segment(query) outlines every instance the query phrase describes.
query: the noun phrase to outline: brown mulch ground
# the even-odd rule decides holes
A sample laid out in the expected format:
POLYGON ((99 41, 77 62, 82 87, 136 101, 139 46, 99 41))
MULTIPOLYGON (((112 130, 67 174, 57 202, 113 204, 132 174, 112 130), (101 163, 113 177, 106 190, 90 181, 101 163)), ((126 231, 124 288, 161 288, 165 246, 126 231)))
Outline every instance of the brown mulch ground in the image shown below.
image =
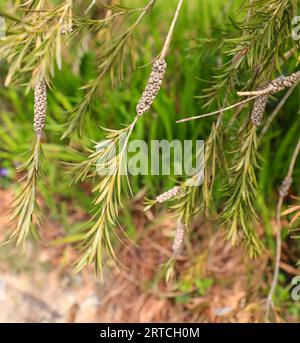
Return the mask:
MULTIPOLYGON (((88 269, 77 275, 73 274, 71 267, 76 254, 70 245, 51 247, 38 244, 29 244, 26 253, 6 245, 0 250, 0 277, 6 282, 6 299, 0 303, 0 322, 178 322, 261 322, 264 316, 264 299, 261 295, 267 288, 267 283, 271 275, 268 265, 268 255, 254 262, 248 260, 243 252, 237 248, 233 249, 223 240, 221 232, 214 231, 208 223, 198 223, 193 229, 193 244, 187 242, 185 250, 179 258, 176 267, 176 279, 166 285, 161 265, 165 263, 170 255, 170 238, 174 229, 174 221, 169 214, 161 214, 151 224, 152 213, 143 214, 138 203, 132 211, 135 224, 138 228, 137 246, 129 241, 119 247, 118 256, 123 265, 118 270, 110 268, 111 272, 106 272, 104 285, 95 281, 92 270, 88 269), (203 294, 199 294, 193 285, 188 291, 177 286, 195 279, 210 278, 214 280, 211 288, 203 294)), ((11 198, 9 191, 0 190, 0 240, 8 229, 7 211, 11 198)), ((43 236, 51 240, 64 233, 57 223, 47 220, 47 226, 43 230, 43 236)), ((286 268, 293 268, 286 263, 286 268)), ((282 320, 277 314, 277 321, 282 320)))

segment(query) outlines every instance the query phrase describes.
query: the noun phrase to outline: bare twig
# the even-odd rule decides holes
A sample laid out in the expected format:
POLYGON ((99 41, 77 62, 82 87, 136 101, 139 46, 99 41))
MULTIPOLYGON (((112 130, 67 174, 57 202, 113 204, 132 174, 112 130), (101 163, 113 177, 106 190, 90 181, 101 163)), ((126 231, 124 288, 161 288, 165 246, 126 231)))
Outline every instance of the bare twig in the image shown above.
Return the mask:
POLYGON ((268 87, 261 90, 253 91, 251 91, 237 92, 238 97, 239 96, 259 96, 271 93, 272 89, 271 85, 270 87, 269 85, 268 87))
POLYGON ((300 78, 300 71, 298 71, 288 76, 280 76, 270 82, 267 86, 260 90, 252 91, 237 92, 238 97, 239 96, 252 96, 257 95, 274 94, 286 88, 289 88, 293 86, 300 78))
POLYGON ((217 114, 221 114, 226 111, 240 106, 241 105, 247 103, 252 100, 257 98, 257 97, 261 95, 257 95, 239 102, 235 104, 228 107, 217 110, 216 111, 204 114, 186 118, 182 119, 176 121, 176 123, 180 123, 189 121, 206 117, 211 116, 217 114))
POLYGON ((248 4, 249 8, 248 6, 247 17, 247 22, 249 22, 252 12, 252 10, 253 0, 249 0, 249 6, 248 4))
POLYGON ((162 50, 160 56, 160 58, 164 59, 168 52, 172 38, 175 26, 183 3, 183 0, 179 0, 177 8, 172 22, 167 36, 162 50))
POLYGON ((87 14, 92 8, 96 3, 96 0, 92 0, 90 4, 88 6, 84 13, 85 14, 87 14))
POLYGON ((270 290, 268 296, 266 304, 266 313, 265 320, 269 322, 270 311, 271 307, 274 307, 273 302, 273 297, 278 281, 279 272, 281 256, 281 244, 282 246, 281 237, 281 215, 284 198, 287 194, 290 187, 292 183, 292 176, 296 161, 297 158, 300 152, 300 137, 292 156, 289 167, 287 175, 283 181, 279 191, 279 197, 277 205, 276 216, 276 253, 274 269, 273 278, 270 290))
POLYGON ((253 91, 237 92, 237 95, 242 96, 252 96, 245 100, 225 108, 212 112, 204 114, 178 120, 176 123, 180 123, 189 121, 206 117, 226 111, 239 106, 252 100, 259 97, 270 94, 275 94, 280 91, 286 89, 284 88, 289 88, 298 83, 300 79, 300 70, 288 76, 281 76, 273 80, 264 88, 259 90, 253 91))

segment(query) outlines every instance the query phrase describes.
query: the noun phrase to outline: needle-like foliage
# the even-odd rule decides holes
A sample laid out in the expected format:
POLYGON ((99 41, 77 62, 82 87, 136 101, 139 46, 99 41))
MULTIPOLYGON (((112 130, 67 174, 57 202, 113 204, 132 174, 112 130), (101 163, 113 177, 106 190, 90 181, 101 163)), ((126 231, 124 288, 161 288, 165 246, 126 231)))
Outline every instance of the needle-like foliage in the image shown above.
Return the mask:
MULTIPOLYGON (((263 209, 264 198, 259 192, 257 177, 259 173, 259 153, 264 147, 264 135, 291 95, 291 91, 276 105, 282 93, 289 88, 294 90, 299 83, 300 73, 296 60, 299 43, 291 38, 291 25, 299 0, 257 0, 248 2, 233 16, 229 15, 229 8, 235 8, 237 1, 222 7, 227 18, 219 31, 218 20, 214 21, 212 29, 203 30, 202 21, 199 37, 190 40, 198 29, 191 30, 182 25, 184 34, 177 39, 193 45, 186 57, 186 44, 171 56, 167 56, 178 15, 184 1, 177 0, 177 8, 160 53, 153 57, 150 75, 136 102, 136 113, 129 113, 136 94, 127 87, 106 91, 115 81, 129 81, 130 72, 143 49, 143 39, 148 38, 147 46, 153 46, 152 37, 159 37, 166 27, 167 17, 163 18, 157 32, 143 24, 155 19, 154 5, 159 3, 155 0, 145 0, 136 8, 125 7, 114 1, 92 2, 64 0, 60 1, 31 0, 24 2, 16 1, 13 9, 0 10, 0 15, 7 19, 7 35, 0 38, 0 53, 7 71, 5 85, 27 85, 27 90, 35 88, 35 112, 34 119, 35 141, 31 156, 21 169, 23 174, 26 170, 14 208, 15 229, 9 239, 19 244, 31 235, 37 238, 40 219, 37 201, 39 180, 43 179, 41 142, 46 116, 47 89, 53 89, 50 99, 50 128, 47 132, 47 140, 55 136, 70 139, 73 148, 80 148, 90 132, 99 138, 97 129, 107 118, 106 113, 115 113, 107 121, 107 125, 121 125, 120 112, 125 115, 128 125, 119 130, 104 129, 106 141, 94 142, 85 161, 72 166, 73 182, 91 180, 94 184, 90 218, 75 238, 81 253, 75 268, 77 272, 89 264, 94 264, 96 274, 101 276, 106 259, 118 262, 113 247, 122 230, 118 220, 125 198, 131 190, 127 173, 127 148, 134 129, 145 138, 154 139, 163 134, 170 137, 190 135, 193 139, 200 137, 205 140, 204 168, 188 179, 179 178, 175 186, 151 200, 146 201, 146 211, 159 204, 168 204, 177 218, 171 256, 167 266, 169 276, 186 237, 191 231, 195 219, 204 216, 216 221, 221 217, 222 226, 228 239, 234 244, 241 242, 245 244, 251 257, 257 257, 263 250, 263 234, 258 236, 259 209, 263 209), (199 101, 195 105, 214 107, 207 113, 177 120, 177 124, 194 120, 185 126, 172 125, 172 103, 176 110, 190 109, 194 94, 199 101), (176 101, 167 101, 166 94, 162 94, 155 109, 158 115, 148 116, 159 90, 166 82, 168 95, 176 94, 176 101), (197 64, 197 75, 191 75, 194 53, 199 53, 197 64), (71 65, 69 74, 60 71, 67 63, 71 65), (58 103, 62 114, 59 126, 54 119, 59 118, 58 103), (90 125, 92 116, 99 119, 96 125, 90 125), (191 82, 193 76, 200 76, 200 82, 191 82), (196 126, 195 120, 201 118, 203 125, 196 126), (175 69, 167 74, 167 63, 175 69), (209 121, 215 115, 219 116, 213 124, 209 121), (145 115, 145 126, 138 125, 145 115), (203 78, 208 79, 208 86, 202 84, 203 78), (275 106, 274 116, 267 113, 275 106), (75 82, 70 87, 67 76, 75 82), (269 125, 260 126, 266 120, 269 125)), ((285 134, 286 127, 274 130, 270 145, 278 143, 277 132, 285 134)), ((142 179, 137 181, 134 190, 149 184, 142 179)), ((196 1, 185 2, 188 9, 196 7, 196 1)), ((146 63, 155 55, 151 51, 142 61, 146 63)), ((160 186, 165 182, 165 178, 157 178, 153 181, 160 186)), ((292 188, 287 177, 284 190, 292 188)), ((275 178, 280 176, 279 167, 275 178)), ((190 11, 185 11, 188 19, 190 11)), ((276 236, 280 238, 280 229, 276 236)))
MULTIPOLYGON (((126 180, 126 185, 130 187, 127 172, 127 166, 126 162, 128 142, 137 122, 145 113, 149 111, 158 93, 162 83, 167 66, 165 57, 169 49, 174 29, 183 1, 179 0, 172 22, 159 57, 154 62, 152 66, 152 71, 147 81, 145 89, 136 106, 136 115, 131 124, 120 130, 111 130, 105 129, 108 133, 106 137, 108 141, 101 142, 96 145, 96 151, 91 154, 87 160, 73 167, 74 181, 84 180, 89 175, 91 168, 95 168, 90 175, 95 177, 97 173, 103 176, 92 191, 99 193, 93 203, 93 213, 92 217, 88 223, 83 229, 85 233, 82 238, 81 247, 84 251, 83 255, 79 260, 75 271, 81 270, 87 264, 94 263, 96 275, 99 271, 102 278, 103 248, 105 248, 109 258, 115 260, 115 255, 112 246, 110 236, 110 231, 118 224, 117 220, 119 209, 122 205, 121 200, 122 194, 125 190, 124 185, 124 177, 126 180)), ((140 15, 134 26, 139 22, 156 1, 151 0, 140 15)), ((131 33, 131 30, 125 33, 125 37, 131 33)))
MULTIPOLYGON (((76 105, 68 115, 69 119, 62 138, 64 138, 77 131, 80 137, 86 131, 85 128, 90 111, 90 107, 94 98, 106 75, 109 74, 113 77, 116 66, 118 75, 120 81, 123 77, 123 60, 126 48, 128 48, 128 41, 143 18, 151 9, 157 0, 150 0, 145 8, 134 10, 130 9, 119 11, 102 20, 103 21, 93 22, 95 29, 98 30, 108 23, 108 21, 112 21, 117 16, 126 14, 129 15, 139 12, 139 16, 131 26, 112 40, 112 42, 106 47, 105 47, 98 57, 99 61, 97 68, 98 74, 97 78, 93 80, 88 84, 82 87, 86 95, 76 105)), ((111 42, 111 37, 108 38, 111 42)))
POLYGON ((122 205, 121 198, 123 193, 128 189, 129 183, 127 174, 126 159, 128 139, 134 125, 120 130, 107 130, 106 141, 95 146, 96 151, 89 156, 87 160, 73 167, 74 178, 75 182, 83 180, 87 177, 94 177, 102 175, 100 182, 94 187, 93 191, 96 195, 93 205, 94 205, 92 217, 88 222, 81 230, 83 232, 82 243, 78 244, 84 255, 79 259, 75 269, 77 271, 81 270, 87 264, 94 263, 96 275, 102 276, 103 253, 106 252, 109 258, 116 260, 111 241, 111 231, 116 229, 118 225, 118 217, 119 209, 122 205))
POLYGON ((291 27, 293 18, 296 14, 297 8, 297 0, 260 0, 252 2, 250 16, 241 23, 234 22, 238 29, 239 36, 230 38, 224 38, 224 42, 227 47, 227 58, 223 65, 217 69, 217 74, 205 90, 205 94, 199 97, 206 99, 206 106, 210 105, 216 100, 222 107, 226 106, 224 99, 229 100, 237 86, 243 85, 248 88, 256 87, 262 82, 264 82, 274 70, 281 71, 280 60, 286 51, 291 50, 296 47, 297 43, 291 39, 291 27), (244 81, 245 74, 249 76, 246 84, 244 81))
POLYGON ((17 17, 12 23, 9 28, 9 34, 4 37, 0 42, 0 57, 6 59, 9 64, 9 69, 6 77, 5 84, 7 86, 13 82, 20 83, 24 81, 24 76, 27 77, 26 81, 28 88, 33 88, 42 74, 49 84, 51 74, 53 75, 55 61, 60 69, 62 64, 61 47, 61 34, 62 26, 71 20, 72 16, 72 0, 66 0, 60 5, 52 9, 44 7, 45 3, 43 0, 33 1, 17 11, 17 17))
POLYGON ((25 176, 20 180, 21 184, 17 197, 12 204, 13 215, 12 218, 15 227, 9 238, 8 243, 12 242, 18 245, 25 242, 30 235, 35 238, 39 238, 39 234, 37 228, 39 227, 41 215, 37 201, 37 195, 38 181, 43 177, 43 169, 41 165, 43 160, 43 154, 41 144, 40 136, 37 135, 33 150, 30 157, 25 164, 18 169, 19 172, 26 172, 25 176))
POLYGON ((256 127, 250 124, 243 134, 242 146, 238 148, 235 159, 230 171, 230 177, 226 192, 228 196, 222 216, 223 222, 227 229, 227 237, 234 245, 241 240, 245 243, 251 257, 255 257, 259 255, 263 248, 262 244, 255 230, 258 218, 258 211, 256 207, 256 201, 258 190, 257 180, 254 169, 258 167, 257 158, 257 138, 256 127))

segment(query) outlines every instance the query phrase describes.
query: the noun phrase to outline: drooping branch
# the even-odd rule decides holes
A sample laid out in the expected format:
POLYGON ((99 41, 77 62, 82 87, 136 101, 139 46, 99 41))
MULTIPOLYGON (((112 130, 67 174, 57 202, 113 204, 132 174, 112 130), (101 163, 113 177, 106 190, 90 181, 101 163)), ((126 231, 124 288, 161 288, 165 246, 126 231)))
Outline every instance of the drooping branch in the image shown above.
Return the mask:
POLYGON ((30 157, 24 165, 19 168, 19 171, 26 171, 27 174, 21 181, 20 189, 16 198, 13 203, 13 211, 12 220, 14 223, 14 229, 9 238, 9 242, 14 242, 18 245, 22 243, 25 243, 30 234, 35 238, 39 238, 39 234, 36 228, 39 226, 39 210, 37 202, 38 182, 42 177, 43 173, 42 163, 43 159, 43 154, 41 141, 44 128, 47 109, 47 87, 43 78, 36 85, 34 91, 34 121, 33 125, 35 134, 35 142, 30 157))
POLYGON ((255 91, 251 91, 237 92, 237 95, 242 96, 253 96, 257 95, 259 96, 267 94, 275 94, 287 88, 289 88, 293 86, 300 78, 300 71, 298 71, 288 76, 280 76, 277 78, 273 80, 266 86, 260 90, 255 91))
POLYGON ((281 238, 281 227, 282 229, 281 220, 281 215, 283 203, 284 199, 288 193, 288 192, 293 181, 292 178, 293 173, 297 158, 300 152, 300 138, 295 148, 290 162, 287 174, 282 183, 279 190, 279 197, 277 205, 276 214, 276 253, 274 267, 273 277, 271 287, 267 298, 266 307, 266 315, 265 317, 266 321, 269 321, 271 307, 273 307, 273 298, 274 294, 278 281, 279 272, 281 257, 281 249, 282 245, 281 238))
POLYGON ((175 26, 183 1, 181 0, 179 2, 166 39, 158 58, 154 62, 152 66, 152 71, 147 81, 145 89, 140 98, 136 107, 136 114, 131 123, 126 127, 120 130, 107 130, 107 138, 110 142, 108 146, 96 145, 96 151, 91 154, 87 160, 74 167, 75 174, 75 180, 81 180, 90 175, 96 176, 97 171, 110 167, 111 172, 104 175, 93 190, 97 195, 94 201, 94 214, 91 219, 83 229, 83 239, 80 245, 83 251, 83 255, 79 260, 76 267, 76 271, 80 270, 87 264, 94 263, 96 272, 100 272, 100 276, 102 276, 101 270, 103 261, 103 247, 104 247, 108 257, 115 261, 116 257, 111 244, 110 235, 110 229, 114 228, 118 223, 117 217, 119 209, 122 205, 121 200, 123 191, 126 184, 130 187, 127 172, 124 178, 125 159, 128 142, 137 122, 144 114, 150 110, 161 86, 167 66, 165 61, 165 57, 168 51, 175 26), (119 151, 117 155, 111 153, 114 148, 118 148, 119 151), (125 184, 122 180, 126 179, 125 184))
POLYGON ((263 99, 264 103, 268 98, 263 96, 275 94, 287 88, 289 88, 296 84, 300 79, 300 70, 288 76, 281 76, 275 79, 270 82, 266 86, 259 90, 253 91, 237 92, 237 95, 242 96, 250 96, 250 98, 244 100, 232 105, 215 111, 200 115, 184 118, 176 121, 176 123, 180 123, 203 118, 207 117, 227 111, 249 102, 257 98, 261 97, 256 103, 258 106, 263 99))

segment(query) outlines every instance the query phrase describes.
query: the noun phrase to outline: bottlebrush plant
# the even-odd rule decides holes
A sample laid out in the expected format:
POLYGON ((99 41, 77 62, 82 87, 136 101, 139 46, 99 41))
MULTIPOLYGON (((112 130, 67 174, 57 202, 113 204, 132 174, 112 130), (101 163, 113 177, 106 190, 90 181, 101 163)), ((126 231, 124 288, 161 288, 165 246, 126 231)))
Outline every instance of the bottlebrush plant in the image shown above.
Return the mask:
MULTIPOLYGON (((42 145, 52 134, 47 132, 47 122, 61 134, 61 144, 89 153, 75 163, 66 162, 73 183, 92 181, 94 197, 90 218, 76 233, 76 242, 80 255, 75 268, 77 272, 89 264, 94 264, 96 274, 102 276, 103 263, 109 260, 117 263, 114 234, 119 237, 119 220, 123 202, 130 198, 132 178, 121 172, 126 166, 127 148, 133 136, 151 121, 158 127, 161 119, 166 128, 164 134, 170 136, 181 131, 186 132, 195 140, 200 133, 205 135, 204 176, 198 171, 191 179, 202 180, 202 185, 194 186, 190 179, 178 178, 169 190, 158 191, 166 179, 159 178, 160 185, 145 199, 145 211, 167 204, 176 217, 177 226, 174 230, 171 258, 166 264, 168 278, 173 274, 175 262, 183 247, 186 237, 192 234, 193 223, 201 216, 209 218, 224 231, 224 237, 234 244, 242 244, 251 258, 256 258, 270 249, 258 228, 267 204, 278 199, 276 214, 276 238, 277 250, 274 262, 274 276, 266 304, 266 319, 269 320, 276 286, 281 255, 281 211, 289 191, 299 196, 299 169, 296 163, 299 153, 299 95, 293 108, 294 116, 281 127, 281 109, 295 96, 300 80, 298 41, 293 39, 292 24, 299 4, 298 0, 275 0, 237 1, 226 5, 220 0, 216 1, 222 10, 223 25, 216 21, 210 30, 198 29, 197 24, 188 20, 180 28, 180 21, 193 11, 198 21, 202 20, 195 10, 199 5, 196 0, 171 1, 161 21, 155 43, 150 52, 143 48, 144 34, 151 45, 153 37, 149 22, 160 4, 159 0, 138 1, 137 6, 125 1, 63 1, 29 0, 0 3, 0 15, 7 21, 7 33, 0 40, 0 55, 6 75, 3 85, 34 93, 34 113, 28 116, 28 122, 33 121, 35 137, 30 157, 21 169, 25 174, 13 205, 13 220, 15 228, 7 241, 24 242, 31 235, 38 239, 41 216, 37 199, 41 191, 40 185, 46 176, 42 145), (47 95, 55 98, 57 74, 64 76, 66 65, 71 65, 74 70, 85 49, 95 53, 95 67, 80 88, 80 97, 70 96, 70 103, 60 94, 66 110, 59 124, 55 123, 56 113, 46 117, 47 95), (109 128, 103 129, 104 123, 98 120, 100 111, 105 110, 106 96, 121 88, 125 99, 118 113, 105 114, 109 128), (275 176, 269 171, 272 191, 266 191, 268 176, 260 177, 267 168, 261 156, 268 141, 273 146, 272 155, 279 165, 275 176), (173 84, 175 90, 168 98, 176 109, 176 118, 169 113, 163 117, 158 117, 164 106, 155 106, 173 84), (197 63, 199 75, 189 75, 188 79, 181 78, 191 60, 197 63), (196 96, 199 111, 208 113, 183 113, 196 96), (188 49, 177 49, 176 40, 181 38, 188 43, 188 49), (276 155, 276 147, 284 136, 289 137, 284 147, 276 155), (198 84, 182 94, 179 87, 193 85, 199 76, 198 84), (123 124, 122 110, 127 113, 125 126, 119 128, 111 125, 123 124), (149 61, 144 68, 135 68, 138 60, 149 61), (102 176, 98 172, 108 167, 115 172, 102 176), (143 80, 133 87, 133 81, 142 75, 143 80), (101 103, 100 110, 94 111, 97 100, 101 103), (117 155, 112 154, 114 148, 122 146, 117 155), (111 143, 103 145, 99 137, 104 138, 111 143), (272 192, 280 186, 279 193, 272 192), (189 105, 180 107, 181 102, 189 105)), ((160 129, 149 130, 152 139, 160 129)), ((117 99, 111 100, 111 109, 117 99)))

